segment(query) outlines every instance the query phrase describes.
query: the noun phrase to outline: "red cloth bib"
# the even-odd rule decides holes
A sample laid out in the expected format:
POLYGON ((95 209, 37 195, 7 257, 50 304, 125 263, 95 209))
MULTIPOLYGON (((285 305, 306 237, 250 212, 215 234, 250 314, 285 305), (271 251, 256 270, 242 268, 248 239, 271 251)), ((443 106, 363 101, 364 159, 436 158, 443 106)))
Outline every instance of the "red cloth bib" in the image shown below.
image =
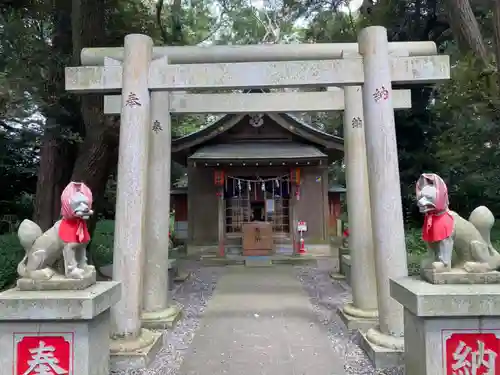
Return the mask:
POLYGON ((62 219, 59 229, 59 236, 63 242, 68 243, 88 243, 90 240, 90 236, 88 230, 86 221, 80 218, 75 218, 71 219, 62 219))
POLYGON ((433 214, 429 214, 425 215, 424 223, 422 230, 422 239, 426 242, 437 242, 445 239, 451 236, 453 231, 454 222, 454 218, 448 211, 440 215, 433 214))

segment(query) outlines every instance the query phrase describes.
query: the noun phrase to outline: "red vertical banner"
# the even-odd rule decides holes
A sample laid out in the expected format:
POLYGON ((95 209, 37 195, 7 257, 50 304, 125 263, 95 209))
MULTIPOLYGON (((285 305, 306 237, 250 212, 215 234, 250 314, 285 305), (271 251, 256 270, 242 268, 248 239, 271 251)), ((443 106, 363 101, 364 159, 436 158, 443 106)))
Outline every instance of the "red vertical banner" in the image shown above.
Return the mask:
POLYGON ((293 185, 295 185, 295 196, 297 200, 300 200, 300 194, 301 176, 301 172, 300 168, 294 168, 290 170, 290 180, 293 185))
POLYGON ((500 341, 495 332, 451 331, 443 331, 442 335, 443 341, 443 357, 444 375, 489 375, 500 374, 500 341))
POLYGON ((301 181, 301 177, 300 168, 294 168, 290 170, 290 180, 293 184, 298 185, 300 185, 301 181))
POLYGON ((14 352, 13 375, 37 375, 41 374, 62 375, 73 375, 73 364, 74 360, 73 345, 74 333, 56 333, 52 334, 48 333, 15 333, 13 338, 14 342, 14 352))
POLYGON ((220 170, 216 170, 214 173, 214 182, 215 186, 220 187, 224 186, 225 184, 225 178, 224 171, 220 170))

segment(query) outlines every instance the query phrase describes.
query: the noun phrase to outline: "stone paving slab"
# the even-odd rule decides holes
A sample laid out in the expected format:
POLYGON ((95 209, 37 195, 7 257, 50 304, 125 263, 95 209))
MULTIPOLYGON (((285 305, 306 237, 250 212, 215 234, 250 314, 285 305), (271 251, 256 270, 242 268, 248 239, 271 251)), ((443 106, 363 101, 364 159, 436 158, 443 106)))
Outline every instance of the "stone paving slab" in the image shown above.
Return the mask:
POLYGON ((252 268, 241 266, 232 266, 227 268, 217 285, 215 292, 202 316, 200 327, 196 333, 190 350, 187 354, 179 371, 180 375, 217 375, 221 374, 242 375, 340 375, 345 373, 343 359, 333 348, 325 327, 318 321, 308 297, 304 291, 291 266, 277 266, 270 268, 252 268))

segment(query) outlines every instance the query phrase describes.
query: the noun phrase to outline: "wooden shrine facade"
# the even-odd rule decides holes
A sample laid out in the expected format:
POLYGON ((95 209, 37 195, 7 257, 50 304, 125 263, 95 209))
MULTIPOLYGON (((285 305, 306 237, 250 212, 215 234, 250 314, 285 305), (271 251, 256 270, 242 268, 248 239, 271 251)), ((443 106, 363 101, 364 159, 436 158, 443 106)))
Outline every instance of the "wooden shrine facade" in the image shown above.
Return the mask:
POLYGON ((290 251, 297 239, 295 232, 298 220, 307 222, 308 229, 303 238, 310 244, 324 244, 328 242, 331 217, 331 199, 329 202, 328 164, 343 157, 343 139, 318 130, 287 114, 270 113, 247 115, 226 115, 211 125, 197 132, 172 141, 172 159, 188 167, 187 214, 187 247, 217 245, 221 253, 241 253, 245 222, 265 222, 272 229, 273 247, 276 251, 290 251))

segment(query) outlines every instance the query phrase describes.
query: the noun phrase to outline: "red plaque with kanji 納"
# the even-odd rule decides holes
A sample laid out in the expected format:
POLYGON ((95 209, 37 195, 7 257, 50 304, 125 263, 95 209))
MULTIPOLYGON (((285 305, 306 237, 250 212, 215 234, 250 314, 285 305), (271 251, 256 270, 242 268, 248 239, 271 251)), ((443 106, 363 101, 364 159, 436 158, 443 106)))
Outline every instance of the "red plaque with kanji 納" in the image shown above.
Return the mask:
POLYGON ((73 333, 14 333, 14 354, 13 375, 73 375, 73 333))
POLYGON ((446 330, 442 332, 444 375, 491 375, 500 374, 500 338, 500 331, 481 331, 481 332, 469 330, 446 330))

